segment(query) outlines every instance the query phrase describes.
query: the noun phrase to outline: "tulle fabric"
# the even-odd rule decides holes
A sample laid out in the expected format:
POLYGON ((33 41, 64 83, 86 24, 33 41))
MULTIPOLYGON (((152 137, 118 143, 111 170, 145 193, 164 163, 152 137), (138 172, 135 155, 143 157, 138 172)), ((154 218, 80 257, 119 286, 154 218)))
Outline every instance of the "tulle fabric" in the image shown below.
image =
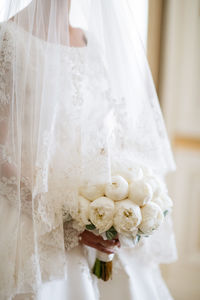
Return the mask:
POLYGON ((0 3, 0 22, 3 22, 9 19, 15 15, 20 11, 26 7, 32 0, 15 0, 11 1, 3 0, 0 3))
MULTIPOLYGON (((68 11, 70 3, 66 0, 34 0, 30 3, 13 1, 1 20, 14 16, 11 20, 0 24, 0 169, 1 227, 0 238, 1 270, 0 291, 1 299, 6 299, 16 294, 36 292, 43 282, 67 278, 67 263, 64 245, 63 220, 63 207, 69 211, 77 209, 77 196, 79 187, 84 184, 96 184, 109 182, 113 172, 120 172, 120 168, 128 168, 136 163, 146 165, 162 176, 174 169, 174 162, 155 91, 143 48, 138 36, 131 12, 129 1, 100 0, 90 1, 71 1, 71 23, 84 29, 87 45, 79 48, 70 47, 68 11)), ((162 249, 163 261, 167 251, 168 260, 174 257, 174 248, 166 251, 158 242, 158 248, 162 249)), ((171 228, 166 235, 159 237, 162 241, 168 239, 171 234, 171 228)))

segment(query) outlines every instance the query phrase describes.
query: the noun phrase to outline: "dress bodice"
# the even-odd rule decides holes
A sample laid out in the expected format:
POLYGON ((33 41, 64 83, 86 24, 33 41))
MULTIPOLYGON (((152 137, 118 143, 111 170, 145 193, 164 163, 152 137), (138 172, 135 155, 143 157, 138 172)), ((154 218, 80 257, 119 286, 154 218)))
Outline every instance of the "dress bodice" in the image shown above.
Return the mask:
MULTIPOLYGON (((58 190, 59 187, 60 192, 68 186, 74 183, 76 174, 80 172, 80 151, 84 151, 84 147, 80 148, 81 138, 81 134, 87 132, 82 121, 83 115, 87 115, 87 105, 94 101, 94 91, 96 94, 96 102, 98 98, 98 91, 103 92, 107 87, 104 64, 100 58, 98 51, 92 51, 87 47, 78 47, 80 48, 51 44, 33 36, 28 40, 29 36, 25 30, 24 30, 11 22, 1 26, 5 36, 1 57, 2 69, 0 91, 2 95, 1 102, 5 103, 5 109, 9 106, 9 93, 5 93, 9 88, 8 84, 11 79, 5 80, 6 76, 9 77, 9 67, 12 68, 12 63, 16 54, 18 55, 15 77, 18 85, 22 87, 26 92, 19 97, 21 103, 16 103, 23 106, 23 113, 21 127, 22 140, 21 153, 21 179, 27 187, 28 191, 32 190, 32 184, 31 179, 32 175, 33 159, 35 166, 34 177, 36 186, 43 192, 58 190), (25 51, 27 51, 27 43, 29 46, 29 64, 27 69, 25 51), (57 58, 50 60, 47 65, 44 55, 44 50, 48 55, 57 58), (54 87, 57 81, 60 87, 54 93, 54 87), (43 119, 34 122, 41 115, 43 115, 43 119), (40 66, 40 73, 36 67, 35 66, 40 66), (39 129, 43 125, 43 130, 39 129)), ((16 164, 15 157, 10 151, 11 147, 9 137, 7 142, 1 146, 4 160, 16 164)), ((1 118, 6 118, 6 114, 2 111, 1 118)), ((4 177, 4 184, 6 184, 6 178, 4 177)), ((14 176, 11 180, 15 181, 14 176)), ((25 195, 31 195, 27 192, 25 195)), ((57 205, 59 201, 57 196, 57 205)))

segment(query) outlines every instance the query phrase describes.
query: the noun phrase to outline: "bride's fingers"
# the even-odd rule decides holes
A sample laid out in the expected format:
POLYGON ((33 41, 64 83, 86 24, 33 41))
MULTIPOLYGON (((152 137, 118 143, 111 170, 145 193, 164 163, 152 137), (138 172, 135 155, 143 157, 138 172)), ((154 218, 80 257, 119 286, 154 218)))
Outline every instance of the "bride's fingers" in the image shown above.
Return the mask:
POLYGON ((116 247, 120 247, 120 241, 118 240, 106 240, 102 239, 98 242, 105 247, 109 247, 107 248, 118 246, 116 247))
POLYGON ((89 246, 105 253, 109 254, 113 254, 115 252, 114 249, 110 249, 105 247, 100 244, 93 242, 83 239, 81 241, 82 244, 89 246))
POLYGON ((114 254, 115 252, 115 250, 113 249, 106 248, 99 244, 97 244, 97 248, 95 248, 102 252, 109 254, 114 254))
POLYGON ((92 232, 85 230, 84 232, 79 235, 83 238, 81 239, 83 239, 93 242, 98 242, 100 241, 99 237, 93 234, 92 232))
POLYGON ((118 241, 116 240, 104 240, 102 239, 99 243, 105 247, 111 247, 118 246, 118 241))
POLYGON ((86 230, 87 231, 85 231, 81 234, 82 238, 86 238, 88 240, 95 241, 97 244, 97 242, 104 246, 104 247, 108 247, 108 248, 110 247, 119 246, 119 240, 117 239, 109 240, 105 240, 100 236, 98 236, 94 234, 93 233, 86 230))
POLYGON ((80 243, 94 248, 97 248, 97 244, 93 242, 82 239, 81 238, 80 243))
POLYGON ((119 247, 121 247, 121 244, 119 240, 116 241, 116 246, 119 247))
POLYGON ((113 248, 115 247, 120 247, 120 243, 118 239, 109 240, 105 240, 100 236, 98 236, 87 230, 80 234, 81 240, 80 242, 83 244, 90 246, 108 254, 114 253, 117 250, 113 248))

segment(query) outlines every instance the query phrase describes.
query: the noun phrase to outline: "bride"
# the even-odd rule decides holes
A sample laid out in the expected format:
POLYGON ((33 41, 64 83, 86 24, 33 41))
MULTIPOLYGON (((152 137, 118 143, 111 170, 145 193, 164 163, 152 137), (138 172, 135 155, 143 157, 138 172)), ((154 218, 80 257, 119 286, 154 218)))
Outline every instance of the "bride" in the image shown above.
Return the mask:
POLYGON ((172 299, 170 294, 161 276, 158 265, 175 260, 176 256, 173 232, 169 215, 157 232, 134 247, 126 244, 118 237, 111 240, 105 240, 89 231, 74 227, 67 214, 72 214, 78 211, 78 196, 80 187, 88 185, 94 186, 107 184, 116 173, 132 172, 136 164, 146 166, 158 174, 162 182, 168 172, 174 170, 174 162, 155 91, 143 48, 134 23, 134 10, 131 1, 97 0, 58 0, 30 0, 5 4, 0 26, 0 199, 1 216, 0 221, 0 299, 18 299, 61 300, 132 299, 141 300, 172 299), (108 254, 114 253, 112 279, 106 282, 96 278, 90 271, 94 261, 95 249, 108 254))

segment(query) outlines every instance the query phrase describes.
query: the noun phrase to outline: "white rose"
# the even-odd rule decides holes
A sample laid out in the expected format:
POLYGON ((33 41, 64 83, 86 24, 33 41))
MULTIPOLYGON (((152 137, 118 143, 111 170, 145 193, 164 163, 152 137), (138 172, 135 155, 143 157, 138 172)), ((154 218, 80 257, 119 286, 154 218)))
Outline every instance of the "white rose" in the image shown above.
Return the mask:
POLYGON ((158 205, 152 202, 151 202, 142 207, 141 209, 142 217, 142 221, 139 227, 140 230, 145 234, 150 234, 155 230, 162 224, 164 216, 162 211, 158 205))
POLYGON ((152 199, 153 193, 152 189, 150 184, 144 180, 137 180, 139 181, 132 182, 129 187, 129 199, 133 201, 136 204, 140 206, 142 206, 149 202, 152 199))
POLYGON ((89 208, 90 202, 88 200, 81 196, 79 196, 78 199, 78 206, 77 210, 72 210, 70 213, 73 219, 75 219, 79 227, 85 227, 85 225, 90 224, 89 217, 89 208))
POLYGON ((84 185, 86 186, 81 186, 79 190, 79 193, 86 198, 91 201, 92 201, 100 197, 104 196, 105 189, 104 185, 84 185))
POLYGON ((162 194, 158 196, 153 198, 152 201, 158 205, 161 209, 163 212, 167 210, 169 210, 173 207, 173 203, 171 198, 166 194, 162 194))
POLYGON ((105 191, 106 196, 112 199, 112 200, 116 200, 116 201, 125 199, 126 197, 127 199, 129 187, 128 183, 122 176, 118 175, 117 176, 113 176, 112 179, 111 183, 106 184, 105 191))
POLYGON ((113 221, 115 206, 113 200, 110 199, 106 197, 100 197, 92 202, 91 204, 90 202, 90 207, 89 214, 91 222, 95 225, 98 230, 99 228, 99 233, 105 232, 106 231, 113 225, 113 221))
POLYGON ((142 219, 141 215, 141 211, 138 205, 134 204, 131 200, 127 199, 116 203, 115 208, 114 226, 116 230, 120 233, 126 233, 128 234, 133 233, 137 234, 137 228, 140 223, 142 219))

